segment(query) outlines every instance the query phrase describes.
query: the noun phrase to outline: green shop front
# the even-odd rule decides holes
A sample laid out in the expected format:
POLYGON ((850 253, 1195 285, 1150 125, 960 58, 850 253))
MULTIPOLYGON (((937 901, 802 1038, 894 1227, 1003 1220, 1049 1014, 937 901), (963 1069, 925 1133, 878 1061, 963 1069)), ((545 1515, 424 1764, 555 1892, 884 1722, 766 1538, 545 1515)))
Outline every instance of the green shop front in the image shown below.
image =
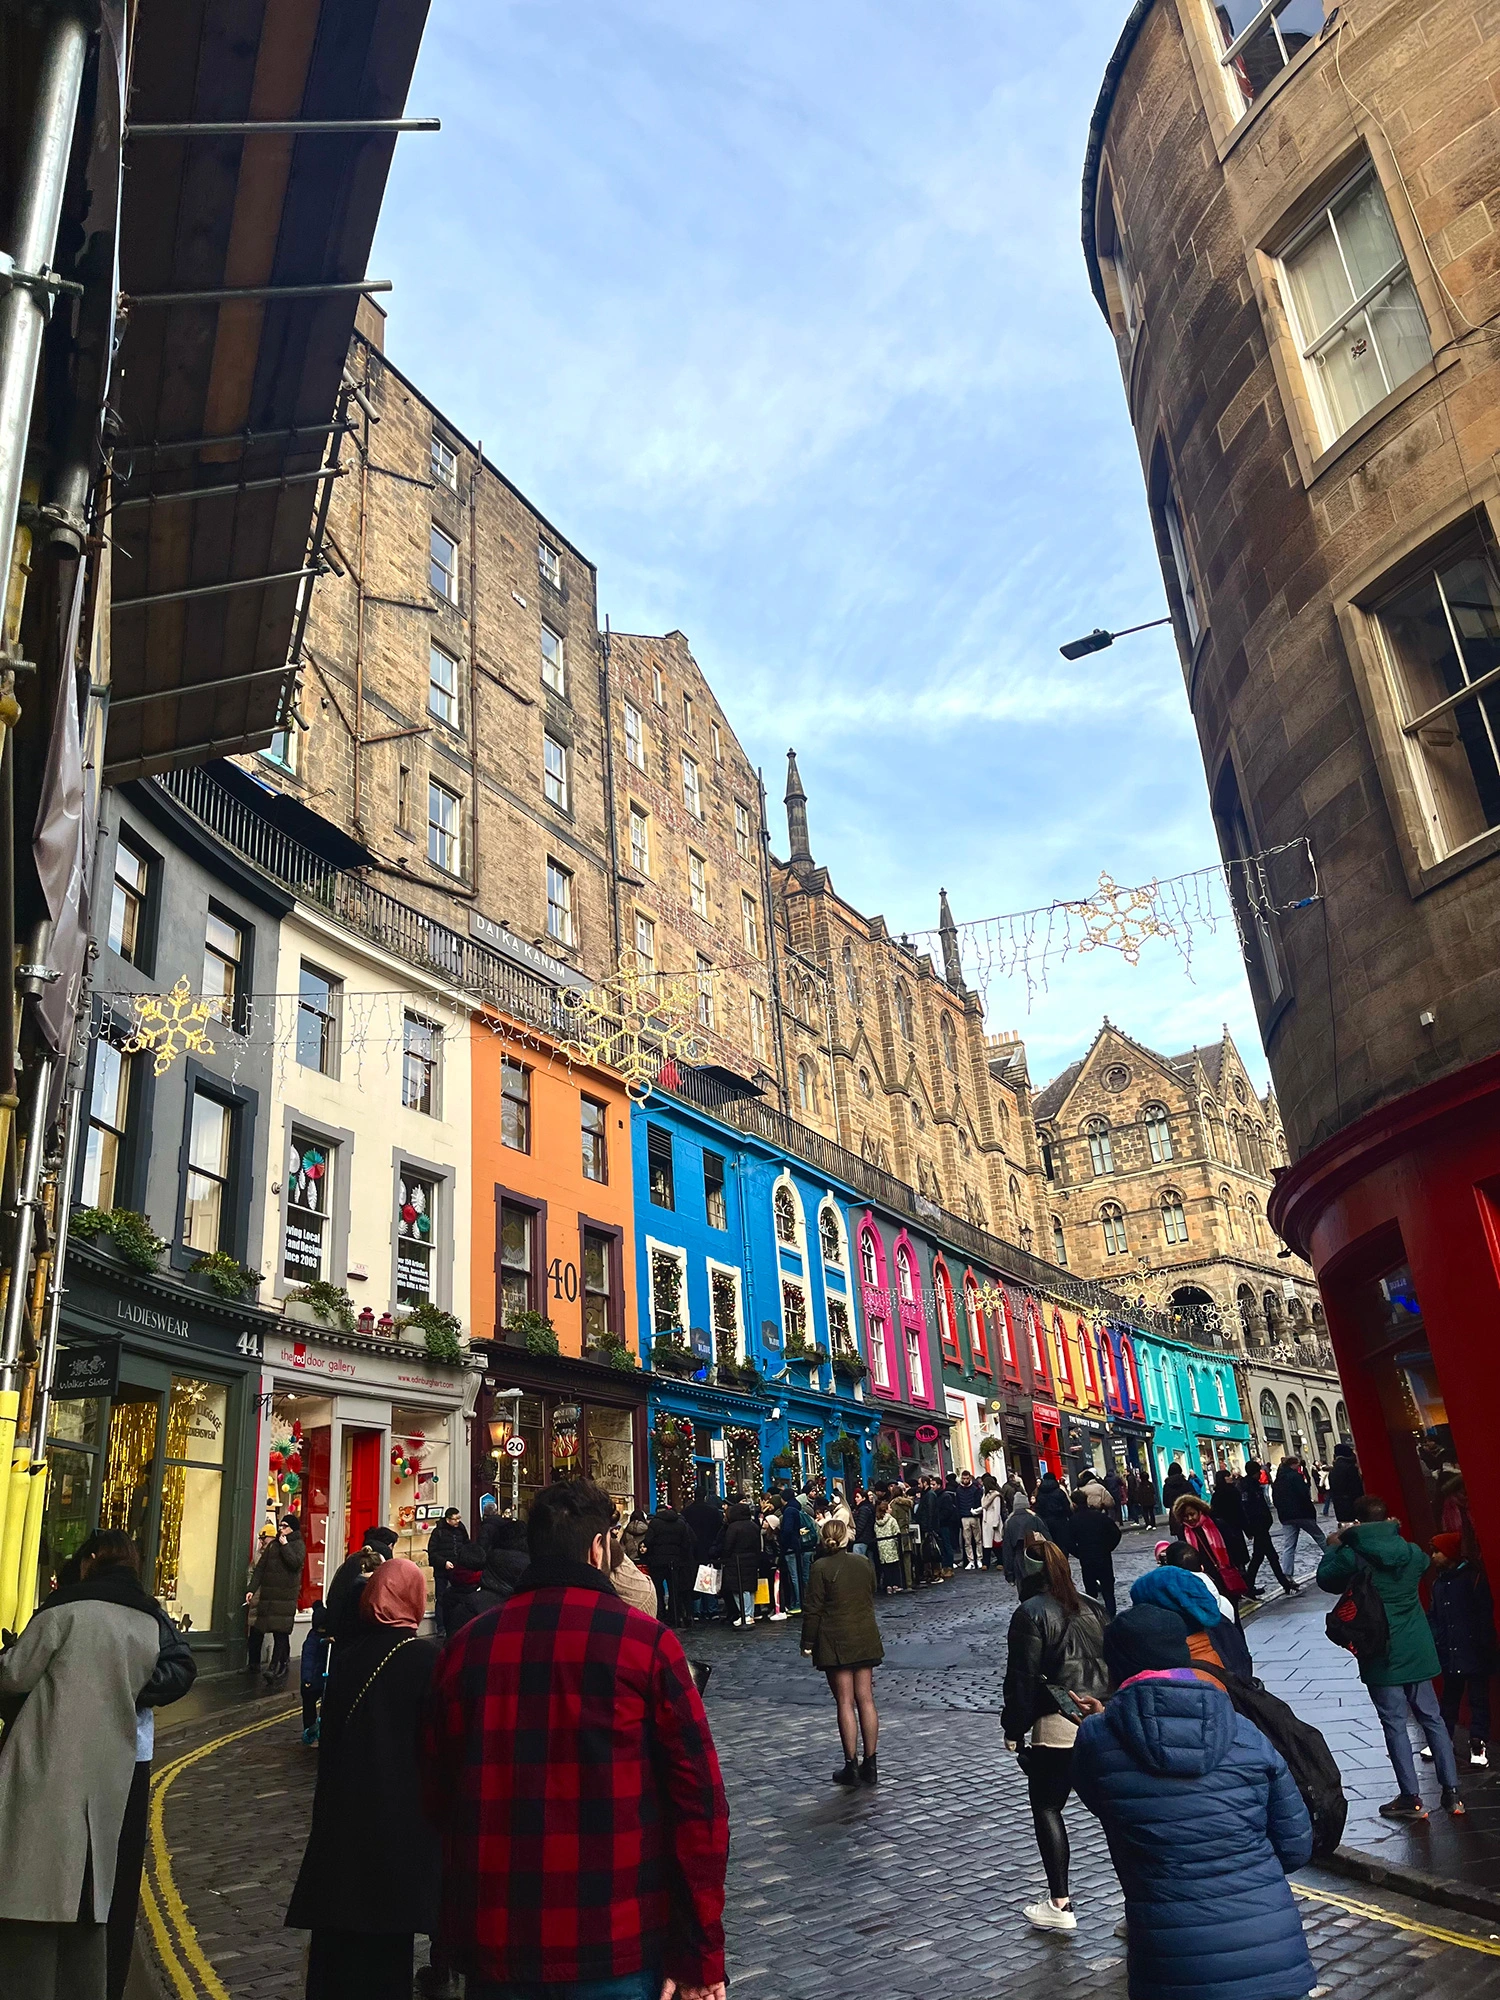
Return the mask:
POLYGON ((253 1523, 259 1378, 266 1332, 279 1324, 276 1316, 167 1277, 141 1274, 85 1246, 70 1249, 55 1397, 48 1429, 49 1486, 40 1563, 41 1588, 96 1527, 124 1529, 143 1551, 143 1581, 190 1640, 205 1672, 244 1663, 244 1595, 253 1523))

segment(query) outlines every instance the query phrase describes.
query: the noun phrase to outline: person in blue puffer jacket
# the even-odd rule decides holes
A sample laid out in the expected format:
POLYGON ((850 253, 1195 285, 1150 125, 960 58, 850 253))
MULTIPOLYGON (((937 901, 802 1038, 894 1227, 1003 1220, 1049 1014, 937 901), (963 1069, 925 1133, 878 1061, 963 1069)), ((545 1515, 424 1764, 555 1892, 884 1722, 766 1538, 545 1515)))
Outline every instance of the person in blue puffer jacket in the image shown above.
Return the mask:
POLYGON ((1236 1714, 1226 1694, 1199 1678, 1189 1663, 1186 1629, 1177 1614, 1154 1605, 1135 1605, 1105 1629, 1104 1652, 1117 1688, 1102 1712, 1086 1719, 1077 1736, 1071 1780, 1081 1801, 1101 1822, 1126 1900, 1129 2000, 1299 2000, 1320 1990, 1285 1874, 1309 1861, 1313 1839, 1310 1817, 1283 1759, 1254 1725, 1236 1714))
POLYGON ((1247 1680, 1254 1679, 1253 1662, 1245 1635, 1233 1616, 1233 1606, 1219 1593, 1201 1567, 1201 1556, 1185 1543, 1169 1543, 1158 1557, 1158 1567, 1133 1580, 1130 1593, 1133 1604, 1150 1603, 1177 1613, 1187 1629, 1190 1657, 1201 1663, 1217 1662, 1231 1673, 1247 1680))

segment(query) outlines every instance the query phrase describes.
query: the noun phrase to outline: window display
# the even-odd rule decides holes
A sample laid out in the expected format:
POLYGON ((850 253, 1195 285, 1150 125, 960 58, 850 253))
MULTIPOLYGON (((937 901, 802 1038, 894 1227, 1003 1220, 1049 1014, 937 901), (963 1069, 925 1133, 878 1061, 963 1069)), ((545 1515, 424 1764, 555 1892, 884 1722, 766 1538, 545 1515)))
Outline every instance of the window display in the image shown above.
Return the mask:
POLYGON ((388 1525, 398 1533, 395 1554, 427 1567, 426 1544, 432 1522, 418 1519, 418 1506, 460 1504, 450 1479, 450 1452, 446 1414, 427 1408, 395 1406, 391 1412, 389 1507, 388 1525))
POLYGON ((403 1167, 397 1178, 396 1216, 397 1232, 396 1297, 399 1305, 419 1305, 433 1299, 432 1274, 433 1242, 436 1207, 436 1183, 403 1167))
POLYGON ((186 1631, 211 1626, 217 1563, 227 1404, 226 1385, 174 1375, 169 1395, 154 1592, 173 1621, 186 1631))

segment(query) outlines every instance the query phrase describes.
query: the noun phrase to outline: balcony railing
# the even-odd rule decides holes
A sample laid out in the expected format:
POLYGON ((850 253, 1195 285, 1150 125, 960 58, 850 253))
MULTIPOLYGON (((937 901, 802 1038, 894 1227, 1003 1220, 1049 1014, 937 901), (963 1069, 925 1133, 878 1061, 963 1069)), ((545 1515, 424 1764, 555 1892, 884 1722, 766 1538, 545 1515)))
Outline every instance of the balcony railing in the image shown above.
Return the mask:
POLYGON ((339 868, 275 827, 196 766, 163 774, 153 781, 222 842, 321 915, 380 948, 488 1002, 511 1017, 559 1035, 568 1033, 570 1019, 552 986, 501 955, 376 888, 357 871, 339 868))

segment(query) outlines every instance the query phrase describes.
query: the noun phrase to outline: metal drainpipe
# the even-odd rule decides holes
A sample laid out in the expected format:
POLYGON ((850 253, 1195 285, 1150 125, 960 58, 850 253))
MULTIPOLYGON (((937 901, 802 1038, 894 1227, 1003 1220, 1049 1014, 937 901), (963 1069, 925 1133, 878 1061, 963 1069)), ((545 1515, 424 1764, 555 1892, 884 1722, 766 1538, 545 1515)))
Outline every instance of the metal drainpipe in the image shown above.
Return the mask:
POLYGON ((76 1166, 83 1085, 79 1081, 70 1092, 66 1110, 66 1135, 57 1185, 57 1217, 37 1378, 38 1389, 32 1427, 32 1455, 34 1463, 44 1456, 58 1342, 60 1315, 66 1288, 63 1278, 69 1231, 73 1179, 76 1166))
MULTIPOLYGON (((49 271, 55 252, 67 172, 91 30, 81 6, 59 6, 50 21, 40 62, 32 122, 19 187, 11 252, 16 273, 32 281, 49 271)), ((0 546, 7 570, 16 528, 42 338, 51 308, 51 293, 31 282, 15 282, 0 298, 0 546)))
POLYGON ((25 1158, 18 1201, 3 1328, 0 1338, 0 1391, 14 1389, 27 1291, 26 1273, 29 1267, 39 1200, 47 1112, 54 1061, 49 1054, 36 1061, 25 1158))

